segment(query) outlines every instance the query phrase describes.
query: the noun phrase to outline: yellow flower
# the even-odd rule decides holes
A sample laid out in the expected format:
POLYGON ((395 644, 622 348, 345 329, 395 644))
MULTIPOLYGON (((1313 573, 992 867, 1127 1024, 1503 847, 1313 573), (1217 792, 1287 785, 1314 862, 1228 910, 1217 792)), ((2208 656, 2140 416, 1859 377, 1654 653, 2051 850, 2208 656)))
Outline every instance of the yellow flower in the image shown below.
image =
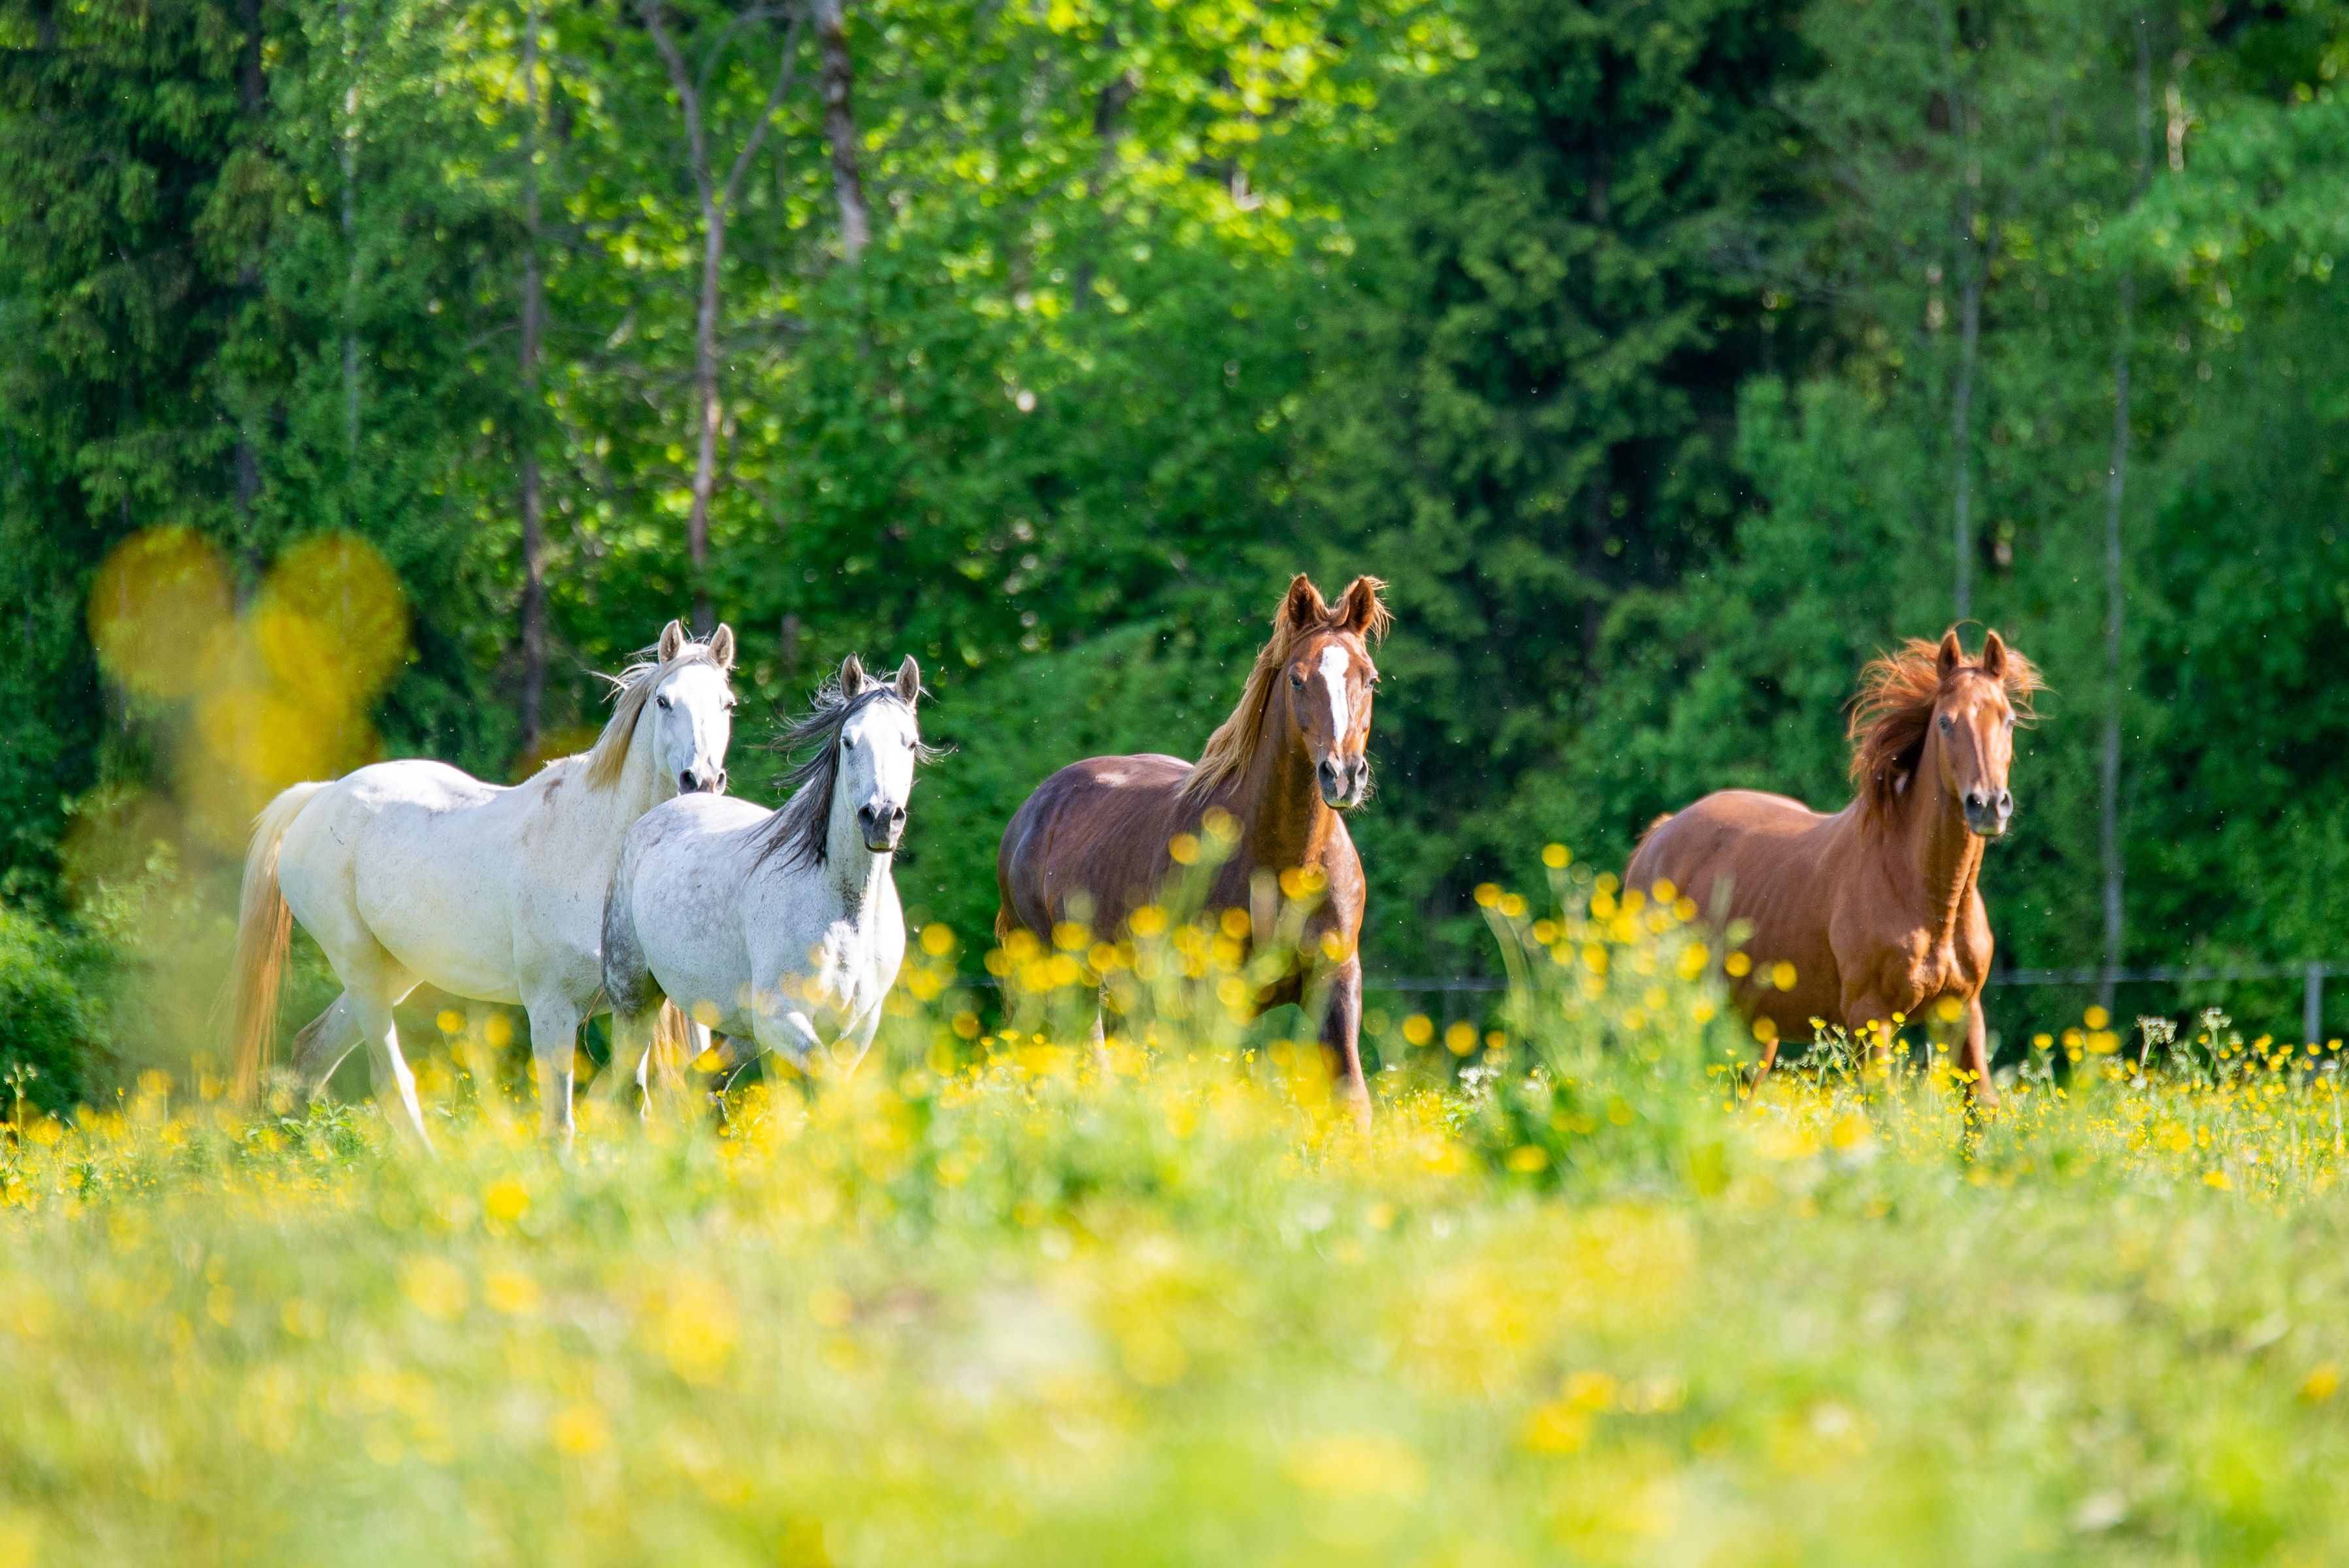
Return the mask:
POLYGON ((1550 843, 1544 848, 1541 858, 1545 865, 1553 870, 1564 869, 1570 861, 1572 857, 1570 850, 1561 843, 1550 843))
POLYGON ((484 1211, 493 1220, 510 1223, 519 1219, 528 1209, 530 1202, 528 1190, 521 1181, 510 1177, 492 1182, 484 1193, 484 1211))
POLYGON ((1521 1439, 1526 1448, 1539 1454, 1568 1454, 1578 1452, 1588 1442, 1592 1424, 1588 1411, 1562 1400, 1553 1400, 1535 1408, 1527 1416, 1521 1430, 1521 1439))
POLYGON ((540 1290, 535 1281, 528 1274, 513 1269, 500 1269, 490 1274, 483 1282, 484 1302, 494 1310, 507 1315, 526 1315, 535 1311, 541 1299, 540 1290))
POLYGON ((2339 1387, 2341 1380, 2339 1368, 2335 1363, 2327 1360, 2311 1370, 2302 1383, 2298 1395, 2303 1401, 2313 1404, 2330 1399, 2339 1387))
POLYGON ((1321 1437, 1292 1448, 1284 1467, 1293 1480, 1305 1491, 1326 1497, 1356 1498, 1373 1496, 1416 1497, 1425 1489, 1425 1468, 1414 1451, 1401 1440, 1386 1433, 1347 1433, 1321 1437))
POLYGON ((589 1401, 581 1401, 566 1406, 555 1413, 549 1421, 549 1439, 558 1451, 574 1456, 584 1456, 598 1452, 609 1445, 608 1422, 600 1406, 589 1401))
POLYGON ((463 1314, 471 1295, 465 1274, 453 1264, 443 1258, 425 1256, 409 1260, 401 1269, 401 1288, 412 1305, 426 1317, 438 1321, 450 1321, 463 1314))

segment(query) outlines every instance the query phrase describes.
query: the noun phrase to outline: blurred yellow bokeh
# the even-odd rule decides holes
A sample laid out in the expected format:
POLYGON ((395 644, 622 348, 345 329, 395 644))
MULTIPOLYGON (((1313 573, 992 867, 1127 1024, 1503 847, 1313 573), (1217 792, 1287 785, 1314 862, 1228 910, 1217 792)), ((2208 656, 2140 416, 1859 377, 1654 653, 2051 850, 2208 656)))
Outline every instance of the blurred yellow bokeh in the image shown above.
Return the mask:
POLYGON ((227 561, 217 547, 184 527, 145 530, 119 544, 98 571, 89 605, 91 633, 103 669, 127 690, 154 700, 189 703, 186 724, 167 727, 173 793, 191 832, 218 850, 240 847, 254 813, 277 791, 296 781, 333 778, 374 758, 378 749, 367 707, 396 676, 409 651, 409 614, 395 573, 370 544, 346 533, 314 534, 287 548, 241 614, 235 608, 227 561))
POLYGON ((119 544, 100 566, 92 587, 88 624, 98 657, 108 675, 138 695, 161 699, 191 696, 202 680, 203 664, 198 654, 233 617, 233 595, 226 564, 219 550, 191 530, 177 526, 145 530, 119 544))

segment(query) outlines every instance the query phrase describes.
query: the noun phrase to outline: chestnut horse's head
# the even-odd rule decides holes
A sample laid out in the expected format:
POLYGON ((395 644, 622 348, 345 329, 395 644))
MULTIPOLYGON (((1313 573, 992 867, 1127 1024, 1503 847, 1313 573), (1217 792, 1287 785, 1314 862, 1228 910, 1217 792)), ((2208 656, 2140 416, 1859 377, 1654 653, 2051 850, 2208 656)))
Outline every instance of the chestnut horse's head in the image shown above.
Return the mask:
POLYGON ((1968 661, 1953 627, 1937 645, 1918 639, 1868 665, 1852 716, 1854 781, 1871 813, 1888 815, 1918 781, 1920 770, 1930 767, 1946 799, 1955 802, 1971 831, 1985 839, 2002 836, 2011 820, 2014 803, 2009 782, 2014 727, 2033 718, 2032 697, 2044 685, 2033 665, 1991 631, 1978 657, 1968 661))
POLYGON ((1368 646, 1385 632, 1390 617, 1379 596, 1384 584, 1371 576, 1356 577, 1333 607, 1301 573, 1293 579, 1275 616, 1273 635, 1257 658, 1239 705, 1210 738, 1183 792, 1199 801, 1247 774, 1261 742, 1293 743, 1311 757, 1319 798, 1330 808, 1345 810, 1361 804, 1370 791, 1371 779, 1366 749, 1378 674, 1368 646))
POLYGON ((1354 579, 1333 609, 1302 573, 1292 580, 1276 623, 1276 643, 1286 642, 1282 683, 1290 722, 1311 757, 1321 798, 1333 810, 1359 806, 1370 793, 1371 775, 1366 751, 1378 673, 1368 650, 1369 642, 1382 631, 1388 616, 1379 596, 1382 583, 1367 575, 1354 579))

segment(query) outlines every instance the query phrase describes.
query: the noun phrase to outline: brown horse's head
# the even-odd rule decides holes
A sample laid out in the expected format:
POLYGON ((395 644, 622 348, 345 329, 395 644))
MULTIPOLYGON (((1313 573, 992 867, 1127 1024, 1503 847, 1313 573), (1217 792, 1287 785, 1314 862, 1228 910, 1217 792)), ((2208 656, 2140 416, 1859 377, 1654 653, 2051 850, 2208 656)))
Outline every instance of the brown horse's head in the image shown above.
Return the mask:
POLYGON ((1317 782, 1324 803, 1340 810, 1360 805, 1370 792, 1371 774, 1366 751, 1378 674, 1368 650, 1369 641, 1382 631, 1388 615, 1379 597, 1382 583, 1367 575, 1355 579, 1332 609, 1304 573, 1293 579, 1275 624, 1288 632, 1283 680, 1288 719, 1314 761, 1317 782))
POLYGON ((1378 673, 1368 648, 1384 632, 1390 617, 1380 598, 1382 582, 1368 575, 1354 579, 1333 607, 1302 573, 1293 579, 1275 616, 1273 634, 1257 659, 1239 705, 1210 738, 1184 792, 1199 800, 1246 771, 1260 742, 1294 743, 1311 757, 1320 798, 1330 808, 1344 810, 1361 804, 1371 786, 1366 750, 1378 673))
POLYGON ((1945 799, 1956 803, 1971 832, 1989 839, 2002 835, 2013 815, 2013 799, 2009 785, 2013 728, 2033 717, 2032 696, 2044 684, 2031 662, 2009 648, 1996 632, 1989 633, 1979 658, 1967 660, 1953 627, 1938 645, 1914 638, 1897 653, 1879 656, 1866 668, 1852 715, 1853 779, 1868 810, 1879 817, 1890 814, 1927 767, 1934 770, 1945 799))

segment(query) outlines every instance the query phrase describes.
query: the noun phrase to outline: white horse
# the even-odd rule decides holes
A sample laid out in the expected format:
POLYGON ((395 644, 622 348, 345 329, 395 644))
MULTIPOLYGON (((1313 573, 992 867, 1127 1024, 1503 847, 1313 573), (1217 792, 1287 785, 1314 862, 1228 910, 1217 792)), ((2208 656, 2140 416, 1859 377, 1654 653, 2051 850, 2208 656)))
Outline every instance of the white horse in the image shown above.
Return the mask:
POLYGON ((254 1094, 270 1050, 292 919, 316 937, 345 989, 295 1039, 294 1066, 301 1093, 314 1096, 355 1045, 367 1046, 375 1091, 391 1120, 425 1139, 412 1074, 400 1053, 391 1009, 421 981, 470 999, 523 1005, 528 1014, 545 1133, 569 1137, 576 1029, 593 1006, 601 979, 600 939, 605 896, 627 830, 649 809, 679 794, 722 791, 734 699, 728 682, 735 639, 722 624, 707 643, 693 640, 673 620, 652 650, 616 681, 616 711, 590 751, 553 762, 518 787, 492 786, 436 760, 407 759, 367 766, 336 782, 295 784, 261 812, 248 855, 233 971, 237 1083, 254 1094))
POLYGON ((917 761, 926 758, 914 709, 921 690, 917 663, 907 657, 892 683, 873 679, 853 655, 779 745, 818 748, 789 778, 795 793, 774 812, 738 799, 694 797, 669 801, 647 813, 628 833, 604 915, 604 984, 613 1007, 613 1090, 622 1093, 628 1077, 650 1092, 655 1037, 665 1000, 730 1040, 780 1053, 804 1072, 853 1071, 870 1046, 905 953, 905 924, 892 873, 917 761))

